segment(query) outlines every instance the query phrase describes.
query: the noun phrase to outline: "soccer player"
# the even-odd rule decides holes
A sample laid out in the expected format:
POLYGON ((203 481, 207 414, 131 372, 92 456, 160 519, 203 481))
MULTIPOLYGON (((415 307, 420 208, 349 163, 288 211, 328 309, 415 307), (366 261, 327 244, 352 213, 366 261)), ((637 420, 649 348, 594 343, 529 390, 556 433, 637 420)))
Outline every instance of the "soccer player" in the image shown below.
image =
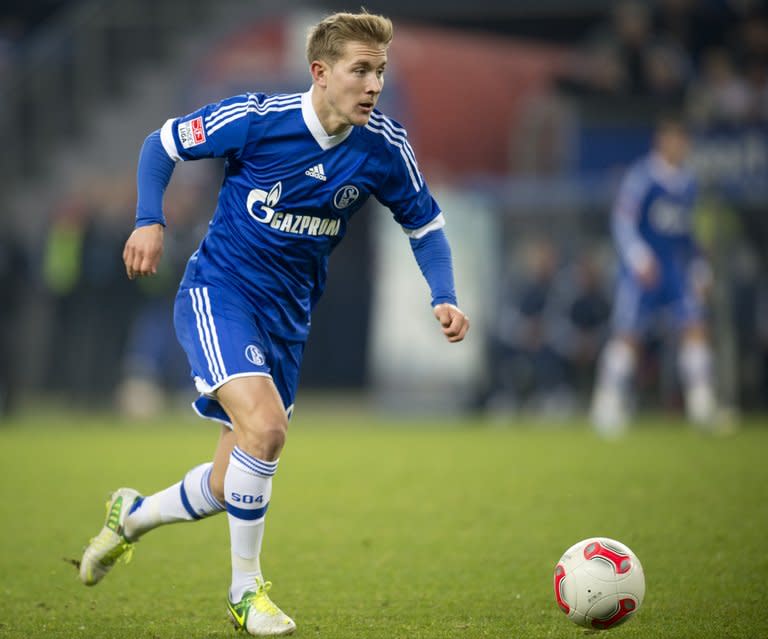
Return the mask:
POLYGON ((271 601, 259 562, 272 481, 285 440, 312 308, 324 290, 329 255, 343 237, 351 217, 371 195, 388 207, 409 238, 415 258, 430 288, 434 314, 449 342, 461 342, 470 326, 467 316, 456 306, 450 249, 443 230, 444 218, 426 186, 403 127, 375 109, 383 87, 388 47, 394 33, 389 19, 363 12, 332 14, 311 29, 306 50, 313 84, 306 93, 270 95, 249 93, 208 105, 186 116, 171 119, 146 139, 139 156, 136 227, 125 245, 123 257, 129 278, 155 274, 163 247, 162 195, 176 162, 215 157, 226 158, 224 179, 209 231, 189 261, 175 303, 174 323, 178 339, 186 351, 200 396, 193 404, 200 416, 223 423, 213 461, 191 469, 180 482, 147 497, 128 487, 113 492, 104 527, 86 549, 80 564, 80 577, 86 585, 97 584, 134 542, 159 525, 201 519, 226 510, 230 533, 232 577, 226 604, 234 626, 256 636, 289 634, 296 624, 271 601))
POLYGON ((592 421, 597 431, 606 436, 620 435, 625 429, 628 421, 627 399, 629 387, 638 357, 640 344, 651 322, 663 311, 668 311, 679 332, 678 367, 683 384, 686 413, 690 420, 703 427, 712 427, 716 408, 713 386, 712 358, 704 319, 703 297, 711 279, 709 268, 693 238, 692 226, 696 189, 693 175, 685 165, 689 149, 689 137, 683 121, 669 117, 661 120, 656 129, 653 148, 649 154, 636 162, 625 176, 612 212, 612 231, 621 264, 612 317, 612 334, 600 357, 597 382, 592 404, 592 421))

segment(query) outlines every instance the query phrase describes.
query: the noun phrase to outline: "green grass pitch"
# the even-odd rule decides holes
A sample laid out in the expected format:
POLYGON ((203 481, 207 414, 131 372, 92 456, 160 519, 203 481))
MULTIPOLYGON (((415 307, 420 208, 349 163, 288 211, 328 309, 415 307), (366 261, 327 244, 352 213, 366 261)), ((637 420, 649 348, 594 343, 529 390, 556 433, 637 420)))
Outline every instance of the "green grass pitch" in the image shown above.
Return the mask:
MULTIPOLYGON (((730 438, 706 438, 675 421, 645 421, 620 443, 601 442, 582 424, 505 427, 477 422, 372 418, 298 413, 275 481, 262 561, 275 601, 298 621, 297 637, 414 639, 535 638, 573 638, 585 635, 556 608, 552 592, 552 571, 559 556, 570 544, 589 536, 610 536, 625 542, 639 555, 647 574, 647 600, 632 622, 608 632, 612 638, 768 638, 768 424, 752 422, 730 438)), ((100 529, 107 493, 124 484, 148 493, 177 481, 187 469, 209 457, 218 429, 191 416, 176 415, 141 425, 106 416, 24 417, 0 427, 0 576, 0 638, 58 637, 155 639, 235 637, 225 615, 224 599, 229 575, 228 533, 224 517, 158 529, 138 543, 133 563, 118 566, 98 587, 85 588, 62 558, 78 557, 86 540, 100 529)))

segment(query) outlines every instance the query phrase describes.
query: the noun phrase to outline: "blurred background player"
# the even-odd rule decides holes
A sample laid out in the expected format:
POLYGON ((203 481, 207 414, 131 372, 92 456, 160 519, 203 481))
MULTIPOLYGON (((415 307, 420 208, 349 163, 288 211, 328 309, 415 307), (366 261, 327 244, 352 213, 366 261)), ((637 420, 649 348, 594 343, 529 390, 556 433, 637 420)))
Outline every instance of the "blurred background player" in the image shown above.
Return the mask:
POLYGON ((679 332, 678 367, 683 387, 686 414, 693 423, 706 427, 712 426, 716 405, 713 386, 712 356, 704 320, 704 297, 712 276, 693 235, 693 215, 696 193, 694 178, 686 163, 689 150, 689 137, 683 121, 673 117, 661 119, 657 126, 652 151, 633 165, 625 176, 612 212, 612 233, 620 260, 620 273, 614 299, 611 336, 601 354, 591 413, 594 426, 603 436, 619 435, 628 423, 628 399, 630 384, 638 362, 642 341, 654 321, 664 312, 670 314, 679 332))
POLYGON ((193 405, 199 416, 224 424, 213 459, 190 470, 181 481, 146 498, 134 489, 120 488, 112 494, 104 527, 87 548, 80 563, 80 577, 87 586, 97 584, 135 541, 152 529, 168 523, 197 520, 226 511, 230 530, 232 575, 226 609, 236 627, 257 636, 290 634, 297 625, 270 600, 260 563, 265 518, 298 384, 298 374, 313 308, 325 288, 329 255, 345 234, 350 219, 372 195, 387 206, 410 239, 411 248, 431 290, 434 314, 449 342, 461 342, 469 327, 468 319, 456 306, 450 247, 443 231, 444 219, 420 173, 404 129, 374 109, 383 88, 387 51, 393 32, 390 19, 365 13, 335 13, 311 28, 306 48, 313 84, 306 93, 280 94, 249 93, 208 105, 182 118, 172 118, 146 139, 139 158, 136 227, 127 242, 122 256, 129 279, 156 274, 163 248, 163 196, 177 161, 221 157, 227 160, 216 212, 200 247, 190 258, 175 302, 174 321, 177 336, 187 355, 200 396, 193 405))

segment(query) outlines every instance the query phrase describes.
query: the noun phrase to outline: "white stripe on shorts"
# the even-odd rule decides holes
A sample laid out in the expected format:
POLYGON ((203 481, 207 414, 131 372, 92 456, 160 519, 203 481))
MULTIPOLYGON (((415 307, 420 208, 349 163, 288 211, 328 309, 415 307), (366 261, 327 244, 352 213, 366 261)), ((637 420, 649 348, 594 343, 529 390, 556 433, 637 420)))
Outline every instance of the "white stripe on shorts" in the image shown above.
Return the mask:
MULTIPOLYGON (((204 305, 203 298, 199 289, 195 288, 189 290, 192 301, 193 310, 195 314, 200 342, 204 354, 207 361, 209 370, 214 384, 223 380, 226 375, 221 358, 220 352, 216 352, 218 345, 218 339, 215 333, 215 326, 210 315, 210 304, 209 299, 207 309, 204 305), (212 339, 212 332, 215 339, 212 339)), ((207 289, 203 290, 207 299, 207 289)))
POLYGON ((211 305, 207 287, 203 287, 202 291, 205 302, 205 311, 208 318, 210 330, 212 335, 214 349, 214 353, 218 363, 221 372, 222 380, 228 376, 223 359, 220 348, 217 331, 211 309, 211 305))

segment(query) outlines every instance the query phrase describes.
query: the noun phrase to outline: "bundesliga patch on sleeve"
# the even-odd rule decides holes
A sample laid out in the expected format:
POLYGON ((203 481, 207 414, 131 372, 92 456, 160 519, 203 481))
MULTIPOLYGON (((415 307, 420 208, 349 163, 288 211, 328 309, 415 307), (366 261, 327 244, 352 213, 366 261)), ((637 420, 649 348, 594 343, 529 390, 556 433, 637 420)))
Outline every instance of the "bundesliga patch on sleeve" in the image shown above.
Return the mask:
POLYGON ((206 138, 204 130, 202 117, 198 117, 188 122, 180 122, 178 125, 178 134, 180 142, 185 149, 196 146, 205 142, 206 138))

